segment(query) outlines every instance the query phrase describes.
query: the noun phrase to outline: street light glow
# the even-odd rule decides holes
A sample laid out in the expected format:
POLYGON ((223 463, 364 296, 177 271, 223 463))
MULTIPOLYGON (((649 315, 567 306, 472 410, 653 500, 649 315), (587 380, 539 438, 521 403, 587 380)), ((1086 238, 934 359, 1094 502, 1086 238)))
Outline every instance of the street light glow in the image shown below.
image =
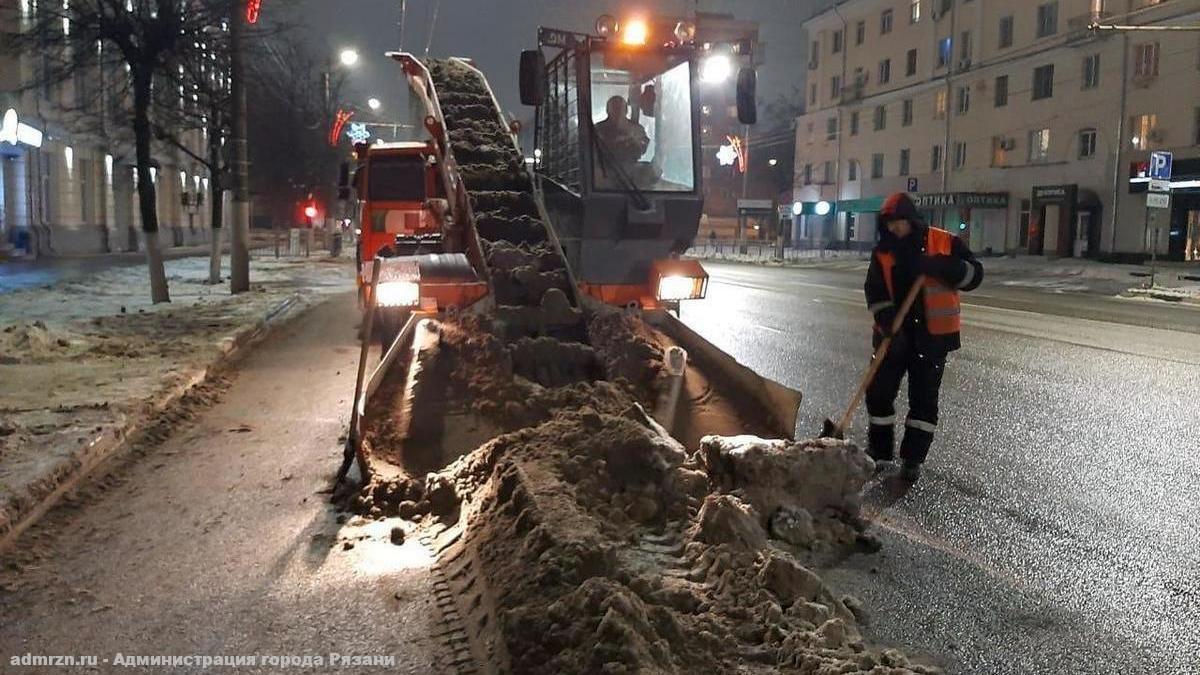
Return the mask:
POLYGON ((701 66, 701 80, 706 83, 713 84, 719 84, 727 81, 732 74, 733 70, 733 66, 730 57, 724 54, 715 54, 705 59, 701 66))
POLYGON ((367 100, 368 107, 375 112, 381 108, 381 102, 378 98, 372 97, 367 100))
POLYGON ((359 54, 355 49, 349 48, 341 50, 339 57, 341 62, 344 66, 351 67, 357 64, 359 60, 359 54))
POLYGON ((816 215, 823 216, 828 215, 832 209, 832 204, 827 201, 818 201, 815 205, 814 210, 816 215))

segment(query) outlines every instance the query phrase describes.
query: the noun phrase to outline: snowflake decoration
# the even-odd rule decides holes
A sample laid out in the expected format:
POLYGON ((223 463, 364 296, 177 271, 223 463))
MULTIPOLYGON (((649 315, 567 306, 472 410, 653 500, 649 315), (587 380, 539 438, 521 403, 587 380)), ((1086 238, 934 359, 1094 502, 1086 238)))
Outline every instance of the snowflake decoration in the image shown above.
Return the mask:
POLYGON ((359 143, 367 141, 371 135, 365 123, 351 123, 347 132, 347 136, 355 143, 359 143))

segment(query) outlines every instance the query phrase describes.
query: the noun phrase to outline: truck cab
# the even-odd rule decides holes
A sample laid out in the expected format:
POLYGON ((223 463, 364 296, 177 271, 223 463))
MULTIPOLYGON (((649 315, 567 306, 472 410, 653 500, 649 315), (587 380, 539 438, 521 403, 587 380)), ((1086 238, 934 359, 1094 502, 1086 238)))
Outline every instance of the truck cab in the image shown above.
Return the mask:
POLYGON ((436 149, 431 142, 398 142, 359 145, 356 149, 359 165, 353 179, 358 199, 358 220, 361 230, 357 245, 358 279, 360 290, 370 286, 371 264, 378 255, 387 258, 443 252, 444 194, 438 169, 436 149))

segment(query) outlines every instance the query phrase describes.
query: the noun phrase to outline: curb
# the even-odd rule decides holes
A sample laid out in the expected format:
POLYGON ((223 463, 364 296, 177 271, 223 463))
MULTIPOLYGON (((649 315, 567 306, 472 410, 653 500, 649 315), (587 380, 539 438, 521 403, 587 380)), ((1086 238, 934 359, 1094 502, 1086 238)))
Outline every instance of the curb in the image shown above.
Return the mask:
MULTIPOLYGON (((261 319, 232 336, 222 339, 218 344, 219 353, 210 363, 198 367, 186 376, 184 381, 158 393, 139 410, 117 424, 98 433, 78 451, 61 463, 49 477, 41 477, 32 485, 49 484, 43 494, 33 496, 34 501, 15 513, 0 514, 0 553, 4 552, 18 540, 20 536, 58 503, 61 498, 107 461, 122 454, 131 447, 131 442, 160 414, 173 407, 193 389, 209 380, 215 373, 239 359, 247 349, 265 338, 269 333, 301 315, 306 307, 300 302, 301 295, 293 293, 270 309, 261 319)), ((14 503, 20 503, 18 499, 0 507, 6 508, 14 503)))

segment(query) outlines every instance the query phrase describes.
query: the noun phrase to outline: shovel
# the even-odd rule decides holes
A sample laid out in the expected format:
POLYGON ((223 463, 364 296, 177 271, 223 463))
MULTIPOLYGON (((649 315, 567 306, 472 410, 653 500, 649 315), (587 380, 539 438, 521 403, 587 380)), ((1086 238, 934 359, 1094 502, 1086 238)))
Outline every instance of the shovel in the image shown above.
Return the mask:
POLYGON ((877 373, 893 342, 893 336, 900 331, 917 297, 924 285, 926 277, 920 274, 914 282, 892 324, 889 336, 884 338, 876 350, 872 360, 845 412, 837 423, 827 417, 824 421, 820 438, 845 439, 845 431, 858 407, 861 403, 867 390, 877 373))

